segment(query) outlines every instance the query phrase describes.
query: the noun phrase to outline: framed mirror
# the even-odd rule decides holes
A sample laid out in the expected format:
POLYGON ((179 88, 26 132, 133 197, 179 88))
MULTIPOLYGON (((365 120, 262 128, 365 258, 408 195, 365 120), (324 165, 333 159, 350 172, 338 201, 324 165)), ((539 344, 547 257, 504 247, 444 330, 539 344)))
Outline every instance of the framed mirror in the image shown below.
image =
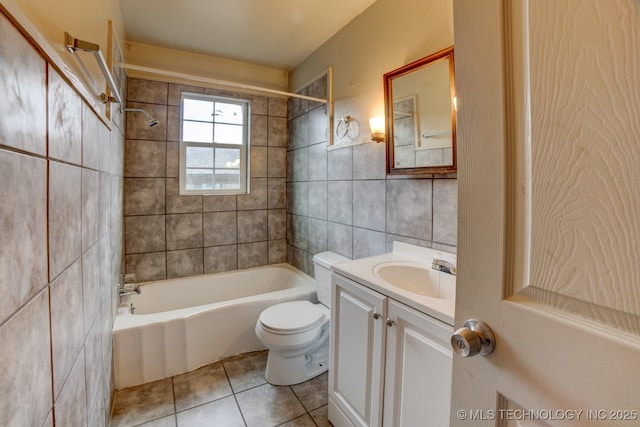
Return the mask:
POLYGON ((387 148, 387 174, 448 173, 456 172, 456 120, 453 46, 384 74, 385 113, 387 148))

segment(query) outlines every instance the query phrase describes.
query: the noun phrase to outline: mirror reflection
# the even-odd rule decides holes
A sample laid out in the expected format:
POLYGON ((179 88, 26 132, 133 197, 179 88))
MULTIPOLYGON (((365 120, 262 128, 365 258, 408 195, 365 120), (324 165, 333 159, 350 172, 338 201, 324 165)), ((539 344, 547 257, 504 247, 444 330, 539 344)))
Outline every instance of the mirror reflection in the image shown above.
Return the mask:
POLYGON ((386 120, 387 124, 388 163, 387 168, 389 173, 409 173, 456 172, 455 135, 455 96, 453 66, 453 48, 448 48, 400 68, 384 75, 386 120))

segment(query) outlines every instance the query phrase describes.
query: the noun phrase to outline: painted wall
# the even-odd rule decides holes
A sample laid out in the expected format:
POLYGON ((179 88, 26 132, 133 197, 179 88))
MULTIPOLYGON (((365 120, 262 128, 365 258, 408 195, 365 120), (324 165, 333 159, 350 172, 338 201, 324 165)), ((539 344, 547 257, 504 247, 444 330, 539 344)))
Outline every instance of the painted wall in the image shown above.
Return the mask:
POLYGON ((362 137, 369 138, 368 119, 373 116, 380 116, 384 115, 382 77, 384 73, 391 71, 415 60, 453 45, 453 14, 451 1, 433 0, 403 0, 401 7, 396 0, 378 0, 289 73, 289 89, 294 92, 307 84, 330 66, 334 68, 334 82, 335 116, 340 117, 349 114, 358 119, 362 126, 362 137))
MULTIPOLYGON (((194 75, 207 78, 234 82, 277 90, 286 91, 288 83, 288 73, 283 70, 232 60, 133 42, 127 42, 125 46, 128 63, 135 65, 194 75)), ((175 83, 195 84, 194 82, 172 77, 168 78, 161 75, 155 75, 130 69, 128 76, 175 83)), ((214 85, 204 85, 208 87, 217 87, 214 85)), ((229 88, 217 86, 221 89, 229 88)))
POLYGON ((62 77, 55 65, 45 60, 9 20, 0 12, 0 131, 0 306, 0 425, 5 426, 85 426, 105 426, 108 421, 113 393, 111 332, 116 306, 116 289, 122 262, 122 191, 123 131, 115 125, 111 131, 62 77))

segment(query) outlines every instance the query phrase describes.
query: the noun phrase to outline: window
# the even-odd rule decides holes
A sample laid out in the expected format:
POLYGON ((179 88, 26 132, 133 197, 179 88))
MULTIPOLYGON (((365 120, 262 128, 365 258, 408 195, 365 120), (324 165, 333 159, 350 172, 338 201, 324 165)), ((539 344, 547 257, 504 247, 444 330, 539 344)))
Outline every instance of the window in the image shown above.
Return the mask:
POLYGON ((180 194, 239 194, 247 192, 248 170, 249 101, 246 100, 199 94, 183 93, 181 98, 180 159, 180 194))

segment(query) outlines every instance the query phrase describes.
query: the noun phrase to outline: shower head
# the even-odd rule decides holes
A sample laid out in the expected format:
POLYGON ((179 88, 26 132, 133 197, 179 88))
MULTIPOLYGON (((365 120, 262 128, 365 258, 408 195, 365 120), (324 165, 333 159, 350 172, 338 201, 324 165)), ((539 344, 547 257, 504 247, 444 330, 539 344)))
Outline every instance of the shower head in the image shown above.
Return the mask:
POLYGON ((149 127, 153 127, 159 124, 159 121, 155 119, 146 111, 142 109, 134 108, 127 108, 121 107, 120 110, 121 113, 126 112, 139 112, 143 113, 146 117, 147 118, 149 127))

